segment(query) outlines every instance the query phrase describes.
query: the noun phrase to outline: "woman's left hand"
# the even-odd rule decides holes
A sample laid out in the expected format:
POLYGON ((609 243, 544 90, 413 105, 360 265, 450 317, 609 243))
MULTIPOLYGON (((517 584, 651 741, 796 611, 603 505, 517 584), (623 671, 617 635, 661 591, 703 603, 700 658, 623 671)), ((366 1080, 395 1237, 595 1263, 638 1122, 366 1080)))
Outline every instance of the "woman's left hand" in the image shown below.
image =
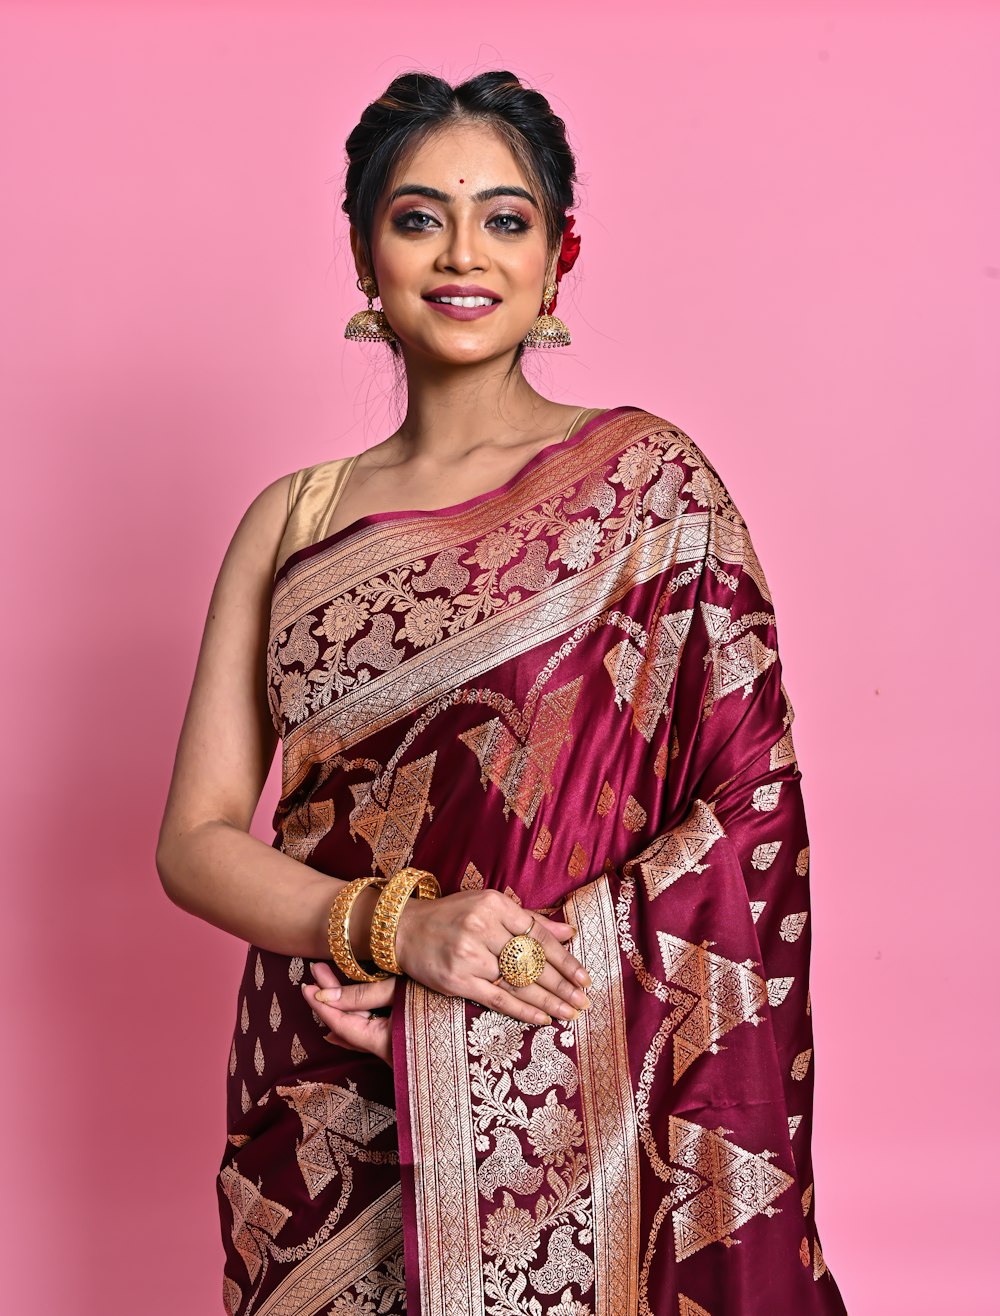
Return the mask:
POLYGON ((354 1050, 373 1053, 392 1067, 392 1015, 369 1017, 370 1010, 391 1006, 395 987, 395 976, 369 983, 354 983, 342 986, 328 964, 320 961, 309 964, 318 986, 303 982, 302 991, 308 1004, 330 1029, 324 1040, 354 1050), (317 992, 321 990, 328 1001, 317 1000, 317 992), (329 998, 336 993, 336 1005, 329 1003, 329 998))

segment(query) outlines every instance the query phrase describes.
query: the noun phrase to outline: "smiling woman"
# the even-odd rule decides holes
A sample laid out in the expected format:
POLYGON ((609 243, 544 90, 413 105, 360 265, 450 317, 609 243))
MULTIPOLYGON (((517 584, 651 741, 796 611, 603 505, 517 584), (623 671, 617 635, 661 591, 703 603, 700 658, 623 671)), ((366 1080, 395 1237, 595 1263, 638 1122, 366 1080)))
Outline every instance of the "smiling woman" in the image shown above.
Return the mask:
POLYGON ((405 365, 408 410, 399 430, 368 450, 290 473, 266 487, 238 525, 216 582, 156 854, 161 880, 174 902, 249 942, 229 1059, 228 1136, 217 1183, 226 1256, 222 1295, 229 1316, 400 1316, 839 1316, 845 1309, 819 1243, 811 1158, 813 1054, 809 984, 809 846, 771 594, 745 522, 713 465, 679 426, 637 406, 565 406, 539 395, 520 370, 524 350, 569 340, 552 310, 558 280, 575 261, 572 151, 546 100, 504 71, 454 86, 420 72, 397 78, 350 135, 345 203, 359 284, 370 296, 347 336, 386 345, 405 365), (283 777, 270 848, 248 833, 279 737, 283 777))

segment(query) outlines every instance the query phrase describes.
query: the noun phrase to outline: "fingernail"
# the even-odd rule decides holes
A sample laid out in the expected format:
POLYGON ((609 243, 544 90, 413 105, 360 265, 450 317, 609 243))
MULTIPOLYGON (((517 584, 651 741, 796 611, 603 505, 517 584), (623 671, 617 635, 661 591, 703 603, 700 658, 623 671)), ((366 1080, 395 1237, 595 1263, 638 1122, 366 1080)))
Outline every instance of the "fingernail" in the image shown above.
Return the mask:
POLYGON ((325 1004, 331 1004, 337 1001, 341 995, 341 988, 337 987, 330 987, 317 991, 315 999, 325 1004))
POLYGON ((592 980, 590 974, 584 969, 579 969, 576 974, 576 980, 584 986, 586 987, 592 985, 592 980))

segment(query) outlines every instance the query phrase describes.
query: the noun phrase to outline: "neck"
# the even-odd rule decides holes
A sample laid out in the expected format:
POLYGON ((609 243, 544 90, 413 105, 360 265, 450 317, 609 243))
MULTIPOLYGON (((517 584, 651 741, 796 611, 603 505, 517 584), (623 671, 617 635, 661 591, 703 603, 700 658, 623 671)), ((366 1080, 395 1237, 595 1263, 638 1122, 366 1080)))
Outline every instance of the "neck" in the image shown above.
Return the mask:
POLYGON ((558 430, 561 417, 560 406, 538 393, 524 377, 519 366, 507 376, 513 353, 496 360, 468 365, 458 365, 417 357, 403 349, 407 380, 407 411, 398 433, 409 452, 449 461, 485 446, 509 447, 551 429, 558 430))

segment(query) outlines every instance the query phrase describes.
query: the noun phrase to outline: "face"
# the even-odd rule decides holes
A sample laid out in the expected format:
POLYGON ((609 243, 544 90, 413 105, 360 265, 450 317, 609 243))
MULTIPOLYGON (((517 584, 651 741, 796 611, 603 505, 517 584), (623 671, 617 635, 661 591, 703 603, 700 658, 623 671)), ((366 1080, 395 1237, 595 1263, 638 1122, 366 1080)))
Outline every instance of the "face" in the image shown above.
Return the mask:
POLYGON ((536 186, 526 178, 508 146, 496 132, 482 125, 463 124, 442 130, 423 142, 391 177, 375 214, 372 239, 374 271, 366 270, 356 234, 352 230, 352 245, 360 274, 373 273, 386 316, 405 353, 416 353, 455 364, 485 361, 512 353, 539 311, 545 284, 554 280, 556 256, 547 250, 541 197, 536 186), (435 300, 464 293, 490 303, 467 309, 435 300))

